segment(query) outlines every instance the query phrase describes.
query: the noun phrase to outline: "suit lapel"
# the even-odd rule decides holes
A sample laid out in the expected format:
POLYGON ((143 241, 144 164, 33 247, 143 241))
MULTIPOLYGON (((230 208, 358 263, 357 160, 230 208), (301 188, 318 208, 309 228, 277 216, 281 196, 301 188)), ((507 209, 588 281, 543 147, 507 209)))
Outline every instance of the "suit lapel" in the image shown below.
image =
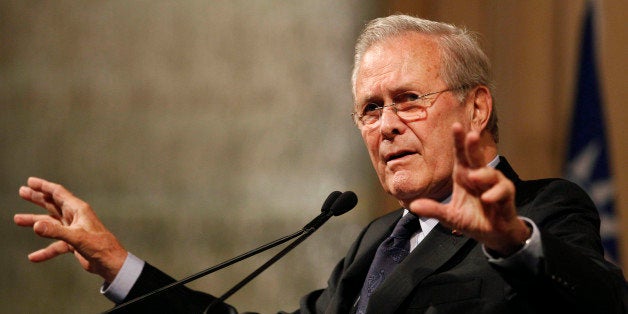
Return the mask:
POLYGON ((444 227, 438 224, 421 243, 395 270, 384 282, 371 297, 368 308, 368 313, 386 313, 393 312, 407 297, 422 280, 429 275, 435 272, 450 259, 467 243, 472 240, 464 236, 453 235, 451 230, 444 227))
POLYGON ((518 175, 511 166, 508 162, 505 157, 501 156, 500 157, 500 161, 496 167, 496 169, 500 170, 507 178, 515 183, 517 183, 521 180, 518 175))

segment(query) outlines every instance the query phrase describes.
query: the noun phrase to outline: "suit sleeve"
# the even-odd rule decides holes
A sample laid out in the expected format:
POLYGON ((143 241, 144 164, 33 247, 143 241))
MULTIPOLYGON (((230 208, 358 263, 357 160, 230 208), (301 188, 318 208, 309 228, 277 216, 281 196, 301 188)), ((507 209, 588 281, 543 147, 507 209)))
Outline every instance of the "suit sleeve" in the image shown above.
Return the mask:
POLYGON ((539 303, 533 306, 538 308, 562 310, 572 308, 575 312, 602 313, 626 313, 625 305, 628 287, 620 268, 604 259, 604 254, 600 236, 600 219, 596 207, 586 193, 575 184, 564 180, 548 180, 540 184, 528 184, 517 188, 517 193, 530 198, 522 201, 521 213, 536 222, 540 229, 543 254, 538 266, 538 276, 533 276, 529 273, 498 269, 516 290, 530 303, 539 303))
MULTIPOLYGON (((116 313, 203 313, 208 305, 217 298, 207 294, 181 286, 177 287, 149 297, 141 301, 114 311, 116 313)), ((150 264, 146 263, 140 276, 123 303, 170 284, 177 281, 150 264)), ((235 314, 237 312, 234 308, 227 304, 220 302, 213 307, 211 313, 235 314)))

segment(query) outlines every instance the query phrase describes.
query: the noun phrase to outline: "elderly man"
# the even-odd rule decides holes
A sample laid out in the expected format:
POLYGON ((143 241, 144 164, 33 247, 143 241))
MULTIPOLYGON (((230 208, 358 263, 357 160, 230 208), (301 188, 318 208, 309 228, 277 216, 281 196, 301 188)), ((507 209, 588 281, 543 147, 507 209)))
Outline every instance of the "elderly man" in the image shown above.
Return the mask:
MULTIPOLYGON (((445 24, 402 15, 396 15, 373 20, 368 24, 357 42, 353 76, 354 120, 360 131, 381 184, 403 207, 375 220, 366 227, 332 273, 325 289, 313 291, 301 300, 299 313, 535 313, 550 312, 573 313, 624 313, 627 289, 621 269, 604 260, 599 231, 599 215, 587 194, 574 184, 560 179, 522 181, 497 150, 498 132, 488 59, 472 36, 464 30, 445 24)), ((105 278, 104 293, 116 303, 121 303, 173 282, 172 278, 127 252, 97 218, 90 206, 59 185, 32 177, 19 192, 21 197, 47 209, 50 215, 17 214, 14 221, 20 226, 32 226, 38 235, 61 240, 28 256, 33 261, 43 261, 67 252, 74 252, 82 267, 105 278)), ((177 288, 123 309, 129 311, 186 312, 235 312, 235 308, 223 303, 207 309, 215 297, 183 287, 177 288)))

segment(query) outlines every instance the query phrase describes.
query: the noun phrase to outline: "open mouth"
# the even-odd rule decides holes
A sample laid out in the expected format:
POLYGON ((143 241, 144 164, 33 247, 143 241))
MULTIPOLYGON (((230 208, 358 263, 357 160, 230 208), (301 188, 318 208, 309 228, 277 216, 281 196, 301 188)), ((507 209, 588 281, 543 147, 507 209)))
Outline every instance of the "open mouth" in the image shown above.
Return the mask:
POLYGON ((414 154, 413 152, 407 151, 403 151, 392 155, 387 156, 386 161, 387 162, 389 162, 406 156, 414 154))

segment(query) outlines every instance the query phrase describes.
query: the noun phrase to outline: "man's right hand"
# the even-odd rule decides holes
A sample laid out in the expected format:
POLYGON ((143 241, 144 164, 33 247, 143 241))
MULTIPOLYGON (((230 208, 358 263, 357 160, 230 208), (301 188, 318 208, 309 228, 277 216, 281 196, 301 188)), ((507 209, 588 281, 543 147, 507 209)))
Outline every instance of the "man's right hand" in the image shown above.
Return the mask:
POLYGON ((29 214, 23 213, 14 215, 14 221, 17 225, 25 227, 33 227, 34 232, 39 236, 58 240, 47 247, 36 251, 28 255, 29 260, 33 262, 43 262, 65 253, 73 252, 78 261, 85 270, 101 276, 109 283, 116 277, 126 258, 127 252, 112 233, 102 224, 89 204, 76 197, 61 185, 38 178, 30 177, 27 182, 27 186, 22 186, 19 190, 20 197, 37 205, 47 210, 48 214, 29 214))

